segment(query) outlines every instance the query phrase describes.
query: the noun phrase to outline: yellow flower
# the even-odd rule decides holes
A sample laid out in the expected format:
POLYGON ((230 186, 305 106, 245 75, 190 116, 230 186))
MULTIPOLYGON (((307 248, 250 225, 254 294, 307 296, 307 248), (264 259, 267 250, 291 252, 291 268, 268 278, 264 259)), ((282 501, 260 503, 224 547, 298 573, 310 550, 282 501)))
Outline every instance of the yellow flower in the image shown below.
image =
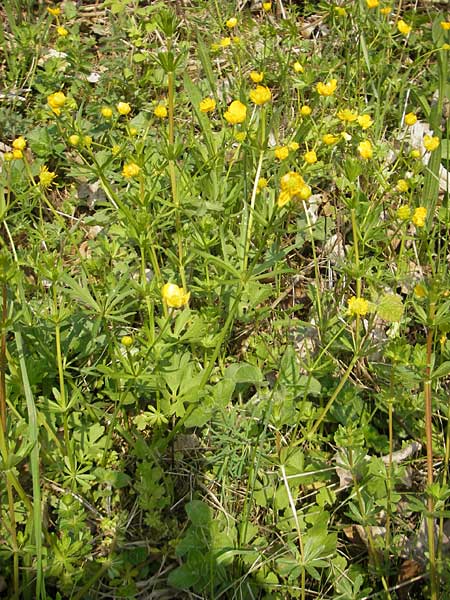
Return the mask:
POLYGON ((226 26, 231 29, 235 27, 236 27, 237 23, 238 23, 238 19, 236 17, 232 17, 226 21, 226 26))
POLYGON ((389 15, 391 13, 392 9, 390 6, 387 6, 380 9, 380 13, 384 15, 389 15))
POLYGON ((262 189, 264 189, 268 187, 268 182, 266 178, 262 177, 260 177, 257 184, 257 190, 258 194, 262 189))
POLYGON ((340 110, 338 111, 337 116, 339 119, 345 122, 352 122, 358 120, 358 113, 347 108, 346 109, 340 110))
POLYGON ((431 152, 435 150, 439 147, 440 143, 440 139, 436 136, 425 135, 423 139, 423 144, 426 150, 430 152, 431 152))
POLYGON ((167 109, 163 104, 159 104, 155 107, 154 111, 154 115, 158 118, 159 118, 163 119, 167 117, 168 113, 167 109))
POLYGON ((230 37, 224 37, 226 38, 222 38, 219 43, 219 46, 223 48, 227 47, 231 45, 231 41, 230 37))
POLYGON ((415 124, 417 121, 417 117, 415 113, 411 112, 410 112, 405 115, 404 121, 407 126, 411 126, 415 124))
POLYGON ((92 144, 92 137, 88 135, 84 135, 86 136, 83 136, 83 144, 88 147, 92 144))
POLYGON ((128 128, 128 132, 131 137, 135 137, 137 134, 138 133, 138 129, 136 127, 132 126, 131 126, 128 128))
POLYGON ((131 107, 129 103, 123 102, 119 102, 116 107, 119 114, 124 116, 128 115, 131 111, 131 107))
POLYGON ((50 107, 55 114, 59 115, 61 111, 59 110, 63 107, 67 100, 67 98, 63 92, 57 92, 50 94, 47 98, 47 102, 50 107))
POLYGON ((48 170, 47 166, 43 165, 40 169, 39 176, 38 174, 39 180, 39 185, 43 188, 49 188, 56 176, 56 173, 48 170))
POLYGON ((450 29, 450 21, 442 21, 440 22, 441 28, 445 31, 449 31, 450 29))
POLYGON ((369 128, 373 125, 373 121, 369 114, 366 114, 358 116, 357 120, 360 127, 364 130, 368 129, 369 128))
POLYGON ((396 214, 399 219, 405 221, 409 219, 410 217, 411 211, 409 206, 407 205, 401 205, 397 210, 396 214))
POLYGON ((228 110, 224 113, 224 117, 227 122, 234 125, 237 124, 242 123, 246 120, 247 107, 242 103, 238 100, 235 100, 229 105, 228 110))
POLYGON ((113 145, 111 149, 112 155, 114 156, 118 155, 121 149, 119 145, 115 144, 117 145, 113 145))
POLYGON ((300 114, 303 116, 309 116, 312 112, 312 111, 311 107, 307 105, 303 105, 300 109, 300 114))
POLYGON ((421 157, 421 152, 417 149, 413 149, 412 151, 411 149, 410 155, 412 158, 417 159, 421 157))
POLYGON ((270 101, 272 97, 269 87, 258 85, 254 89, 250 91, 249 95, 250 99, 254 104, 258 105, 262 105, 270 101))
POLYGON ((339 16, 343 17, 347 16, 347 12, 345 8, 341 7, 335 7, 335 11, 338 15, 339 16))
POLYGON ((57 33, 60 37, 64 37, 68 35, 69 32, 68 31, 65 27, 60 26, 58 27, 57 28, 57 33))
POLYGON ((282 160, 286 159, 289 155, 289 148, 286 146, 280 146, 282 147, 277 147, 274 152, 277 159, 281 161, 282 160))
POLYGON ((202 100, 199 105, 199 108, 202 113, 208 113, 214 111, 216 107, 216 102, 213 98, 209 97, 207 97, 202 100))
POLYGON ((291 200, 296 197, 306 201, 311 196, 311 189, 304 181, 303 177, 299 174, 295 172, 289 172, 281 178, 280 184, 281 190, 277 202, 278 207, 282 207, 291 200))
POLYGON ((407 24, 404 20, 400 19, 397 24, 397 28, 400 33, 404 35, 407 35, 411 32, 412 28, 411 26, 407 24))
POLYGON ((71 146, 76 146, 79 144, 80 140, 80 136, 76 134, 73 134, 69 136, 68 141, 71 146))
POLYGON ((317 156, 315 151, 313 150, 306 152, 303 157, 305 162, 308 164, 313 164, 317 162, 317 156))
POLYGON ((290 151, 294 151, 298 150, 299 146, 299 144, 297 142, 293 141, 288 144, 288 148, 290 151))
POLYGON ((272 6, 271 2, 263 2, 262 7, 265 12, 269 12, 270 11, 272 6))
POLYGON ((236 35, 232 37, 232 42, 235 44, 239 44, 241 41, 241 37, 236 35))
POLYGON ((367 7, 370 9, 375 8, 379 6, 379 0, 366 0, 367 7))
POLYGON ((424 207, 419 207, 415 209, 412 219, 413 224, 417 227, 422 227, 425 225, 425 221, 427 214, 427 209, 424 207))
POLYGON ((446 51, 450 50, 450 44, 446 43, 444 43, 441 48, 441 49, 446 51))
POLYGON ((104 106, 101 110, 101 114, 105 119, 109 119, 112 117, 113 113, 112 109, 110 107, 104 106))
POLYGON ((244 142, 247 136, 247 133, 244 131, 238 131, 234 134, 234 138, 237 142, 242 143, 244 142))
POLYGON ((190 297, 190 293, 185 291, 177 285, 172 283, 166 283, 162 288, 162 296, 163 300, 169 308, 180 308, 184 305, 188 303, 190 297))
POLYGON ((23 158, 23 154, 22 150, 18 149, 13 149, 12 154, 13 158, 18 160, 23 158))
POLYGON ((47 7, 47 12, 53 16, 59 16, 61 13, 61 9, 58 7, 47 7))
POLYGON ((340 137, 332 134, 324 134, 322 137, 322 141, 327 145, 332 145, 339 141, 340 137))
POLYGON ((329 96, 333 95, 337 87, 337 81, 336 79, 332 79, 327 83, 319 82, 316 87, 318 94, 324 96, 329 96))
POLYGON ((250 73, 250 77, 253 82, 257 84, 258 83, 262 82, 263 78, 264 78, 264 74, 263 72, 251 71, 250 73))
POLYGON ((360 297, 354 296, 348 299, 348 314, 352 316, 365 316, 369 310, 369 305, 368 301, 360 297))
POLYGON ((399 179, 396 185, 396 187, 397 191, 402 192, 407 192, 409 188, 409 186, 408 182, 404 179, 399 179))
POLYGON ((304 68, 301 64, 300 62, 296 61, 295 63, 294 61, 293 68, 294 72, 298 74, 298 73, 302 73, 304 72, 304 68))
POLYGON ((14 158, 14 156, 12 152, 5 152, 3 156, 4 160, 5 161, 9 162, 13 160, 14 158))
POLYGON ((25 138, 22 136, 21 136, 17 138, 12 142, 12 147, 15 149, 23 151, 26 147, 27 143, 25 138))
POLYGON ((363 140, 365 141, 361 141, 358 145, 358 151, 361 157, 365 160, 371 159, 373 155, 373 151, 371 143, 369 140, 363 140))
POLYGON ((135 177, 138 175, 140 171, 140 167, 135 163, 131 162, 132 163, 128 163, 123 166, 122 174, 125 178, 129 179, 130 178, 135 177))
POLYGON ((133 339, 132 337, 128 335, 124 335, 121 339, 121 344, 125 346, 125 347, 129 347, 133 345, 133 339))

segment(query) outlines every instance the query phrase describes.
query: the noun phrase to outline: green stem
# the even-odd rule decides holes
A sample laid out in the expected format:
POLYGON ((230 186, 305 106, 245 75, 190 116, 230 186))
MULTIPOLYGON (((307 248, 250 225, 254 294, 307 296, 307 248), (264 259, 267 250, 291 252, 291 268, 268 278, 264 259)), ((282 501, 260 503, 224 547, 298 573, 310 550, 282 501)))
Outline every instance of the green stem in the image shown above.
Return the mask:
MULTIPOLYGON (((427 360, 426 365, 424 386, 425 408, 425 424, 427 455, 427 486, 430 488, 433 484, 433 456, 432 433, 432 394, 431 381, 432 359, 433 333, 433 325, 435 314, 435 303, 430 301, 429 312, 429 326, 427 331, 426 344, 427 360)), ((434 500, 431 492, 428 492, 427 505, 428 510, 427 521, 428 545, 431 591, 431 600, 437 600, 438 596, 437 583, 437 575, 435 550, 434 513, 434 500)))

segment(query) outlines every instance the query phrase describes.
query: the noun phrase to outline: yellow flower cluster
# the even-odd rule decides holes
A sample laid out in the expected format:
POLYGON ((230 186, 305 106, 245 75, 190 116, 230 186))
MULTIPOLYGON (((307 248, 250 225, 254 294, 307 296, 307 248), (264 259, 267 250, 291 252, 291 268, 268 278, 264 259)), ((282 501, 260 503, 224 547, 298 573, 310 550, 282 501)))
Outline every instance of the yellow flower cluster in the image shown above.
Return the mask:
POLYGON ((140 170, 140 168, 136 163, 130 162, 131 163, 126 163, 123 167, 122 173, 123 177, 127 178, 128 179, 135 177, 139 174, 140 170))
POLYGON ((55 114, 59 116, 61 112, 61 108, 66 104, 67 98, 63 92, 56 92, 51 94, 47 98, 47 102, 50 107, 55 114))
POLYGON ((427 214, 427 209, 424 207, 419 207, 415 209, 412 219, 413 224, 417 227, 424 227, 427 214))
POLYGON ((311 189, 305 182, 302 176, 298 173, 292 171, 285 174, 281 179, 280 184, 281 190, 277 202, 278 207, 282 207, 290 201, 297 198, 303 200, 307 200, 311 195, 311 189))

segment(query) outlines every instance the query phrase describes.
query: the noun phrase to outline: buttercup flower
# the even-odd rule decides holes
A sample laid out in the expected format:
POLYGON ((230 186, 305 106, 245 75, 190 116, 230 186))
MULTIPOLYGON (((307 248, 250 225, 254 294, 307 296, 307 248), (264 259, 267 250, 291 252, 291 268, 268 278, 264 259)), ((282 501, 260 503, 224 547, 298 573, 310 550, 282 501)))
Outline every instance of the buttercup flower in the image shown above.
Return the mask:
POLYGON ((158 104, 155 108, 154 110, 154 114, 157 118, 161 118, 162 119, 167 117, 168 112, 166 107, 162 104, 158 104))
POLYGON ((368 313, 369 309, 369 305, 368 301, 363 298, 354 296, 348 299, 348 309, 347 313, 352 316, 364 316, 368 313))
POLYGON ((234 138, 237 142, 242 143, 244 142, 247 136, 247 133, 244 131, 238 131, 234 133, 234 138))
POLYGON ((370 9, 375 8, 379 6, 379 0, 366 0, 367 7, 370 9))
POLYGON ((123 166, 122 174, 125 178, 129 179, 138 175, 140 171, 140 167, 135 163, 131 162, 132 163, 128 163, 123 166))
POLYGON ((110 107, 104 106, 101 110, 101 114, 104 118, 109 119, 112 117, 113 113, 112 109, 110 107))
POLYGON ((423 139, 423 144, 426 150, 430 152, 431 152, 435 150, 439 147, 440 143, 440 139, 436 136, 425 135, 423 139))
POLYGON ((286 159, 289 155, 289 148, 286 146, 283 146, 275 148, 274 153, 276 158, 281 161, 282 160, 286 159))
POLYGON ((235 100, 229 105, 228 110, 224 113, 224 117, 228 123, 235 125, 244 122, 246 118, 247 109, 245 105, 239 101, 235 100))
POLYGON ((427 290, 425 286, 421 284, 417 284, 414 288, 414 294, 417 298, 422 299, 426 297, 427 295, 427 290))
POLYGON ((202 100, 199 105, 199 108, 202 113, 208 113, 214 111, 216 107, 216 102, 213 98, 209 97, 207 97, 202 100))
POLYGON ((65 27, 61 26, 58 26, 56 30, 58 35, 61 37, 63 37, 67 36, 69 32, 68 31, 65 27))
POLYGON ((53 16, 59 16, 61 13, 61 9, 58 7, 47 7, 47 12, 53 16))
POLYGON ((300 114, 303 116, 309 116, 312 112, 312 111, 311 107, 307 105, 303 105, 300 109, 300 114))
POLYGON ((298 73, 302 73, 304 72, 304 68, 301 64, 300 62, 296 61, 295 63, 294 61, 293 68, 294 72, 298 74, 298 73))
POLYGON ((219 43, 219 46, 223 48, 227 47, 231 45, 231 38, 229 37, 224 37, 226 38, 222 38, 219 43))
POLYGON ((253 82, 257 84, 258 83, 262 82, 263 78, 264 78, 264 74, 263 72, 251 71, 250 73, 250 77, 253 82))
POLYGON ((364 130, 365 130, 369 128, 373 125, 373 121, 369 114, 365 114, 357 117, 357 121, 360 127, 364 130))
POLYGON ((121 344, 125 346, 125 347, 129 347, 133 345, 133 339, 132 337, 128 335, 124 335, 121 339, 121 344))
POLYGON ((417 117, 415 113, 411 112, 410 112, 405 115, 404 121, 407 126, 411 126, 415 124, 417 121, 417 117))
POLYGON ((340 137, 332 134, 324 134, 322 137, 322 141, 327 145, 332 145, 339 141, 340 137))
POLYGON ((424 207, 419 207, 415 209, 412 219, 413 224, 417 227, 422 227, 425 225, 425 221, 427 214, 427 209, 424 207))
POLYGON ((410 217, 411 211, 409 206, 407 205, 403 205, 398 208, 396 213, 398 218, 403 221, 407 221, 410 217))
POLYGON ((337 116, 339 119, 345 122, 352 122, 357 120, 358 116, 357 112, 351 110, 347 108, 346 109, 340 110, 338 111, 337 116))
POLYGON ((40 169, 39 176, 38 174, 39 180, 39 185, 43 188, 49 188, 56 176, 56 173, 48 170, 47 166, 43 165, 40 169))
POLYGON ((380 13, 384 15, 388 15, 392 12, 392 8, 389 6, 387 6, 380 9, 380 13))
POLYGON ((333 95, 337 87, 337 81, 336 79, 332 79, 327 83, 325 83, 321 82, 317 83, 316 89, 319 94, 320 95, 325 96, 329 96, 333 95))
POLYGON ((47 102, 52 110, 56 115, 60 115, 60 109, 63 107, 67 100, 67 98, 63 92, 57 92, 50 94, 47 98, 47 102))
POLYGON ((262 105, 270 101, 272 97, 269 87, 258 85, 255 89, 251 90, 249 94, 250 99, 254 104, 258 105, 262 105))
POLYGON ((407 35, 411 32, 412 28, 411 26, 407 24, 404 20, 400 19, 397 24, 397 28, 400 33, 404 35, 407 35))
POLYGON ((269 12, 271 9, 271 2, 263 2, 262 7, 265 12, 269 12))
POLYGON ((450 29, 450 21, 441 21, 440 24, 441 28, 445 31, 449 31, 450 29))
POLYGON ((411 158, 418 159, 421 157, 421 153, 420 150, 416 149, 412 149, 410 153, 411 158))
POLYGON ((14 158, 14 156, 12 152, 5 152, 3 155, 3 157, 4 161, 9 162, 13 160, 14 158))
POLYGON ((86 136, 83 136, 83 144, 88 147, 92 144, 92 137, 88 135, 84 135, 86 136))
POLYGON ((290 151, 294 151, 298 150, 299 146, 299 144, 297 142, 293 141, 288 144, 288 148, 290 151))
POLYGON ((18 160, 23 158, 23 154, 22 150, 18 149, 13 149, 12 154, 13 158, 18 160))
POLYGON ((441 48, 441 49, 446 51, 450 50, 450 44, 446 43, 444 43, 441 48))
POLYGON ((345 8, 341 7, 335 7, 334 9, 337 14, 338 15, 342 17, 343 17, 347 16, 347 12, 345 8))
POLYGON ((267 188, 268 184, 268 182, 266 178, 262 177, 260 177, 257 184, 257 191, 258 193, 263 189, 267 188))
POLYGON ((226 26, 231 29, 235 27, 236 27, 237 23, 238 23, 238 19, 236 17, 232 17, 226 21, 226 26))
POLYGON ((12 147, 15 149, 23 151, 26 147, 27 143, 25 138, 22 136, 21 136, 17 138, 12 142, 12 147))
POLYGON ((305 162, 308 164, 314 164, 316 161, 317 163, 317 156, 315 151, 313 150, 306 152, 303 157, 305 162))
POLYGON ((373 155, 373 151, 371 143, 369 140, 363 140, 365 141, 361 141, 358 145, 358 151, 360 155, 360 157, 366 160, 370 159, 373 155))
POLYGON ((408 182, 404 179, 399 179, 396 185, 396 187, 397 191, 402 192, 407 192, 409 188, 409 186, 408 182))
POLYGON ((71 146, 76 146, 79 144, 80 140, 80 136, 76 134, 73 134, 69 136, 68 141, 71 146))
POLYGON ((311 189, 305 182, 302 176, 298 173, 291 171, 284 175, 281 179, 280 183, 281 191, 277 200, 277 204, 280 208, 293 199, 297 197, 303 200, 307 200, 311 194, 311 189))
POLYGON ((116 107, 119 114, 124 116, 128 115, 131 111, 131 107, 129 103, 123 102, 119 102, 116 107))
POLYGON ((166 283, 162 288, 161 292, 163 300, 169 308, 180 308, 184 305, 188 303, 190 297, 190 293, 185 291, 177 285, 172 283, 166 283))

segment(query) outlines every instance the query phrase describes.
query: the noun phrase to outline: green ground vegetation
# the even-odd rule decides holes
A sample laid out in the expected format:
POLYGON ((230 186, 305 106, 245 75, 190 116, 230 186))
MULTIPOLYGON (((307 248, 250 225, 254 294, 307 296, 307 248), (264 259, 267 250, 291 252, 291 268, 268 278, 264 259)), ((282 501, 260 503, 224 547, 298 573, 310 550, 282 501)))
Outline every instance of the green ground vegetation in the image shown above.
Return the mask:
POLYGON ((450 347, 449 203, 450 25, 449 3, 372 0, 302 2, 172 1, 107 0, 100 2, 5 0, 0 9, 0 598, 31 600, 164 599, 284 600, 443 599, 450 597, 448 474, 450 452, 449 399, 450 347))

